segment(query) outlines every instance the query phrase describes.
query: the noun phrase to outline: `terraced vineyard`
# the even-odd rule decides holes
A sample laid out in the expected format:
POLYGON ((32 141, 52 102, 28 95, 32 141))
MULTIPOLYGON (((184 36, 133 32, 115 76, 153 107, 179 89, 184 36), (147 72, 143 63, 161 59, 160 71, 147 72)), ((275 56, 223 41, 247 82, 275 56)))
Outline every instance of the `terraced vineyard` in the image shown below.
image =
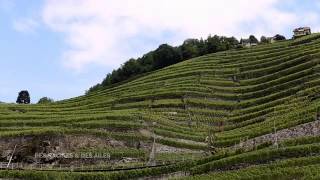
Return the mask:
POLYGON ((320 34, 314 34, 303 38, 254 47, 217 53, 196 58, 168 67, 121 85, 86 95, 46 105, 28 105, 0 104, 0 145, 1 161, 6 162, 14 151, 12 163, 18 165, 19 169, 0 169, 0 177, 17 178, 50 179, 104 179, 159 178, 214 179, 320 179, 320 124, 318 116, 320 105, 319 95, 320 81, 320 34), (108 158, 103 157, 95 158, 34 158, 34 153, 64 153, 109 154, 108 158))

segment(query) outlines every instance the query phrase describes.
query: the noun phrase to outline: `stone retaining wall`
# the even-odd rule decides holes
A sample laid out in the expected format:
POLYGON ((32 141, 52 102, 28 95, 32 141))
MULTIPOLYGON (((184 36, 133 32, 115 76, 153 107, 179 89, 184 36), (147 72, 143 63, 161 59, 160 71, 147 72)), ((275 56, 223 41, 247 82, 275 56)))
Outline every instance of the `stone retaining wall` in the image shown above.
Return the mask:
POLYGON ((290 139, 295 138, 307 136, 319 136, 320 134, 320 121, 318 120, 316 121, 310 122, 286 129, 284 129, 280 130, 275 133, 272 133, 261 136, 251 139, 247 140, 236 145, 231 148, 236 149, 241 149, 239 148, 252 149, 256 147, 256 146, 264 143, 271 142, 274 144, 277 142, 279 142, 290 139))

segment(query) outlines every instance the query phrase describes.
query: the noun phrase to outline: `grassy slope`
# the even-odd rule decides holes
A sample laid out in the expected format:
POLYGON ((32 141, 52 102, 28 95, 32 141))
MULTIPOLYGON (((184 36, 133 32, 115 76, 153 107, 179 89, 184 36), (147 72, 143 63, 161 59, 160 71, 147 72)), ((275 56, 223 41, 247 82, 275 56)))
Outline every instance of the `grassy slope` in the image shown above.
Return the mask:
MULTIPOLYGON (((317 139, 287 143, 283 143, 280 149, 265 147, 255 151, 228 151, 228 147, 238 143, 242 139, 253 138, 273 132, 274 125, 279 130, 292 127, 314 120, 314 116, 320 104, 317 100, 310 101, 318 92, 320 84, 319 68, 320 56, 320 42, 319 35, 315 34, 296 41, 289 41, 255 47, 250 49, 236 50, 213 54, 193 59, 171 66, 118 86, 84 96, 74 98, 47 105, 22 105, 0 104, 0 137, 5 138, 27 135, 66 134, 88 134, 101 137, 107 137, 125 141, 147 141, 151 139, 140 133, 141 128, 151 130, 151 122, 157 122, 155 129, 160 144, 195 150, 207 150, 207 146, 204 142, 209 130, 213 131, 216 137, 214 143, 215 147, 220 147, 217 155, 204 159, 182 162, 172 166, 125 172, 93 174, 89 173, 64 173, 52 172, 44 174, 66 178, 76 178, 80 176, 94 178, 98 176, 102 178, 125 178, 163 174, 191 168, 190 173, 195 175, 212 172, 213 174, 197 176, 193 179, 203 178, 208 179, 215 177, 219 179, 226 179, 243 177, 247 179, 265 178, 267 172, 274 177, 281 179, 285 177, 301 177, 316 178, 320 167, 313 158, 318 158, 319 151, 317 139), (308 167, 296 171, 299 166, 308 167), (221 170, 228 172, 220 174, 221 170)), ((30 172, 0 171, 0 176, 13 177, 25 176, 34 177, 40 177, 42 173, 30 172)))

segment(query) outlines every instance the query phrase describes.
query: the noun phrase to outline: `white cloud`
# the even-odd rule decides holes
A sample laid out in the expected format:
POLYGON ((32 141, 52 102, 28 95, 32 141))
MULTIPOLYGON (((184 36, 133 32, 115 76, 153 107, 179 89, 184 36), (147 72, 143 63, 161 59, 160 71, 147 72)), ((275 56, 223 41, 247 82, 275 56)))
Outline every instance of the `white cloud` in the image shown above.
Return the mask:
POLYGON ((156 40, 161 39, 162 43, 169 42, 175 44, 181 43, 183 39, 191 37, 197 38, 204 37, 210 34, 244 36, 254 33, 271 35, 282 30, 285 26, 294 22, 296 17, 294 14, 282 12, 273 7, 281 0, 261 0, 257 1, 247 0, 160 0, 97 0, 47 0, 42 12, 42 17, 45 24, 53 30, 59 32, 64 33, 66 42, 70 48, 63 53, 63 64, 67 67, 77 70, 81 70, 88 65, 93 64, 105 65, 111 67, 116 67, 132 56, 141 55, 141 49, 146 50, 150 47, 141 43, 133 43, 128 41, 137 37, 142 39, 147 37, 156 40), (164 31, 174 33, 174 37, 163 36, 164 31), (243 24, 249 24, 244 28, 251 32, 242 33, 243 24))
POLYGON ((22 19, 17 19, 13 21, 13 27, 16 31, 26 33, 33 33, 38 26, 39 26, 38 22, 31 18, 20 18, 22 19))

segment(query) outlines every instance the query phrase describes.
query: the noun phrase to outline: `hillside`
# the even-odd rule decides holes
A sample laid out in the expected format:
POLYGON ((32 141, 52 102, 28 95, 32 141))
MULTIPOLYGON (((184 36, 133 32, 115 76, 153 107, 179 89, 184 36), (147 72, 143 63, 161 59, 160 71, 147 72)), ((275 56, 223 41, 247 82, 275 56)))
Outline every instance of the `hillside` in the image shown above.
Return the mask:
POLYGON ((94 92, 86 95, 46 105, 24 105, 0 104, 0 162, 8 162, 14 149, 14 155, 10 169, 0 170, 0 177, 46 179, 124 179, 143 177, 167 177, 194 179, 262 179, 268 177, 279 179, 318 179, 320 167, 320 122, 318 116, 320 104, 319 96, 320 78, 320 34, 314 34, 300 39, 211 54, 188 60, 159 70, 118 86, 94 92), (82 153, 91 157, 83 158, 34 158, 35 153, 72 153, 77 154, 82 153), (110 155, 108 159, 104 157, 92 158, 91 154, 110 155), (149 157, 155 155, 155 160, 148 163, 149 157), (151 148, 155 137, 155 148, 151 148), (152 149, 157 152, 151 154, 152 149), (145 168, 151 165, 155 167, 145 168))

